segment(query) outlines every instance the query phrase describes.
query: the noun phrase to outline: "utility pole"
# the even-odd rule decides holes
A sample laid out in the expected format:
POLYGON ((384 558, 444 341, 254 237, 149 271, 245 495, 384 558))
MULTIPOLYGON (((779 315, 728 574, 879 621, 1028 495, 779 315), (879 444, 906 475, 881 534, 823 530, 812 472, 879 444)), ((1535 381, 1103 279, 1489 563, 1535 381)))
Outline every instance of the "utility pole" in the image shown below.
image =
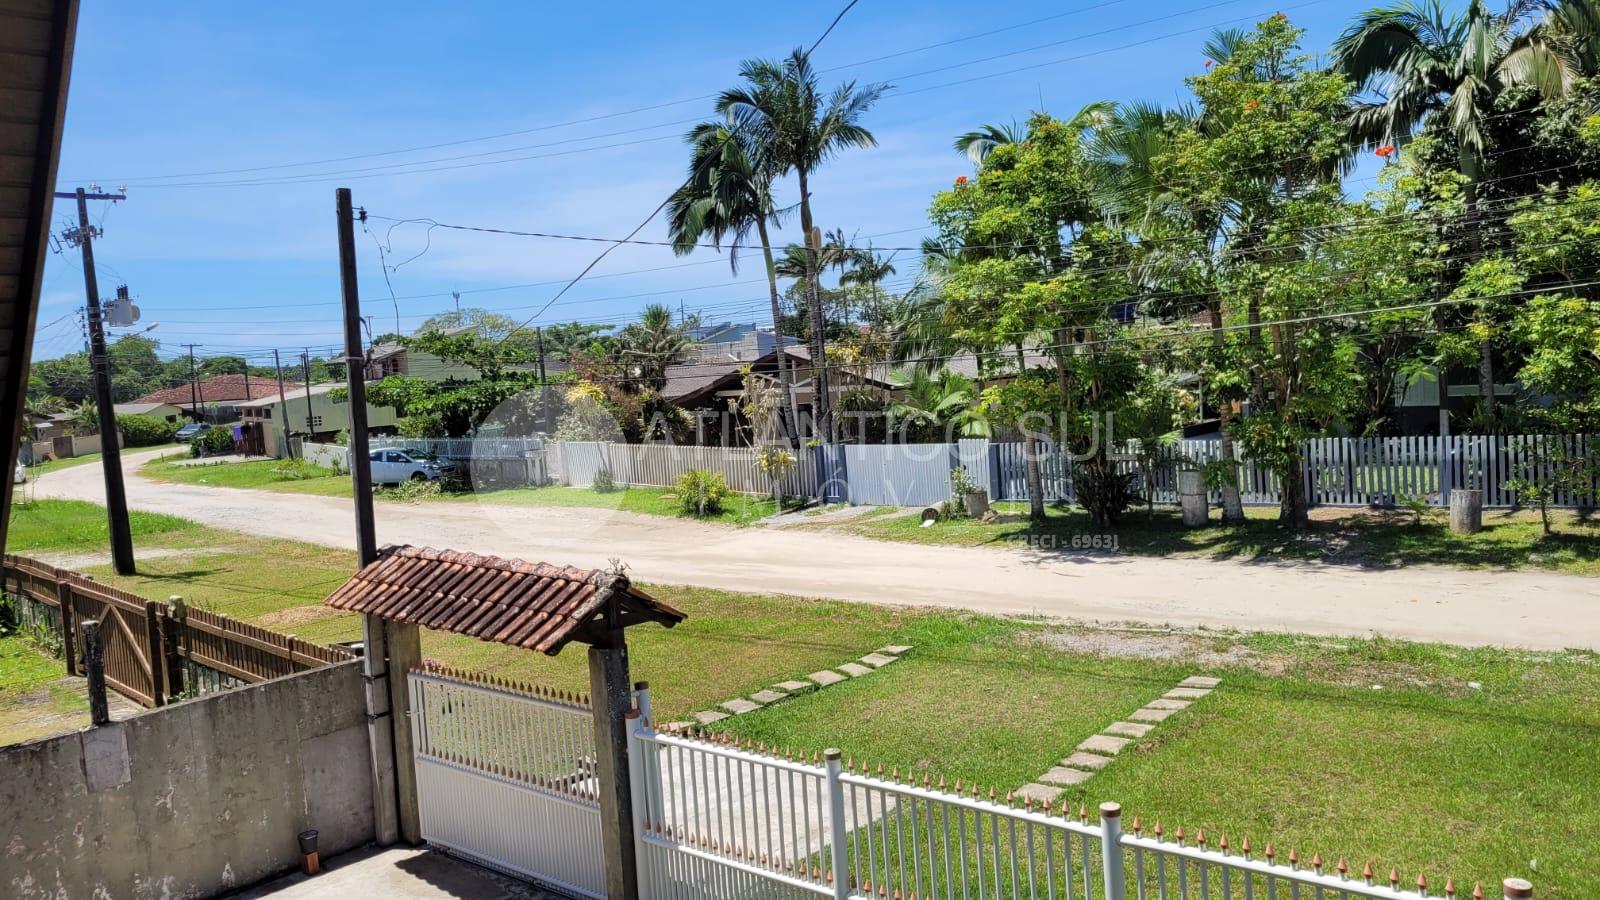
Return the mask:
MULTIPOLYGON (((374 783, 375 839, 381 846, 399 839, 415 844, 422 841, 409 711, 408 666, 421 662, 420 633, 418 626, 391 622, 370 614, 363 617, 364 662, 367 688, 366 699, 374 783)), ((346 379, 349 397, 349 464, 353 485, 359 566, 365 567, 378 561, 373 503, 354 226, 357 215, 349 188, 337 188, 335 194, 341 295, 344 315, 346 379)), ((365 209, 358 214, 365 222, 365 209)))
POLYGON ((289 417, 280 357, 278 350, 274 348, 273 352, 278 392, 279 404, 283 426, 284 451, 287 458, 293 459, 294 455, 290 438, 290 432, 289 417))
POLYGON ((198 419, 203 418, 200 411, 197 381, 197 372, 195 363, 194 350, 197 345, 191 343, 184 345, 188 351, 191 388, 191 412, 198 419))
MULTIPOLYGON (((56 196, 72 196, 76 201, 79 226, 64 233, 64 241, 80 247, 85 279, 87 322, 90 346, 90 363, 102 445, 102 463, 106 492, 106 505, 114 568, 121 576, 134 574, 135 568, 127 506, 120 459, 120 449, 110 379, 110 367, 105 340, 93 253, 92 242, 97 230, 90 224, 87 207, 89 196, 81 187, 72 194, 56 196)), ((94 199, 125 200, 125 195, 96 193, 94 199)))
POLYGON ((305 384, 306 436, 308 440, 315 431, 314 424, 313 408, 311 386, 311 376, 309 347, 302 352, 303 377, 305 384))
POLYGON ((547 433, 550 431, 550 415, 544 343, 542 337, 542 328, 536 326, 535 330, 536 340, 536 351, 538 355, 538 373, 540 388, 540 411, 542 430, 547 433))

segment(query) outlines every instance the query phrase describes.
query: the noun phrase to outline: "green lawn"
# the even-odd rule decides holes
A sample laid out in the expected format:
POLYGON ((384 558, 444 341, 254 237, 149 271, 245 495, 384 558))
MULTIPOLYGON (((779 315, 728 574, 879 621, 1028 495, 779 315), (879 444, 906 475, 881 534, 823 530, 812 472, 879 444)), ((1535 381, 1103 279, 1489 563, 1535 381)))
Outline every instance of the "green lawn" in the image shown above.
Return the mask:
POLYGON ((853 520, 836 527, 878 540, 967 546, 1023 544, 1045 554, 1099 552, 1075 547, 1074 542, 1115 539, 1117 552, 1153 556, 1188 556, 1227 559, 1313 559, 1336 564, 1389 567, 1416 564, 1436 564, 1463 567, 1546 568, 1577 575, 1600 575, 1600 518, 1565 511, 1554 514, 1555 534, 1542 535, 1537 512, 1485 511, 1483 531, 1475 535, 1452 535, 1441 512, 1426 518, 1420 526, 1412 526, 1407 513, 1318 510, 1309 529, 1299 534, 1276 524, 1276 509, 1247 508, 1248 523, 1238 526, 1221 526, 1218 511, 1213 511, 1213 526, 1201 529, 1185 529, 1175 511, 1159 507, 1152 518, 1142 509, 1129 510, 1119 525, 1108 530, 1091 525, 1082 510, 1048 506, 1046 522, 1035 527, 1026 520, 1027 505, 1007 502, 995 505, 1004 520, 993 524, 964 519, 945 521, 923 529, 918 516, 884 513, 853 520))
MULTIPOLYGON (((858 657, 890 642, 914 645, 911 655, 870 675, 716 724, 743 737, 809 751, 840 745, 851 758, 934 781, 959 779, 1004 793, 1036 778, 1078 743, 1194 673, 1219 674, 1223 686, 1125 750, 1111 765, 1068 796, 1072 803, 1119 800, 1131 816, 1216 835, 1360 860, 1469 885, 1515 874, 1533 879, 1540 897, 1600 897, 1600 873, 1589 858, 1600 815, 1592 796, 1600 778, 1600 656, 1590 652, 1524 653, 1397 642, 1215 632, 1105 631, 960 613, 656 586, 649 590, 690 614, 675 630, 648 625, 629 632, 634 676, 651 681, 661 721, 858 657)), ((120 579, 101 566, 95 576, 154 598, 179 593, 192 603, 322 642, 358 636, 358 619, 319 606, 355 565, 352 553, 165 522, 147 525, 140 547, 190 547, 189 553, 140 561, 140 575, 120 579)), ((425 635, 423 653, 446 664, 578 691, 587 690, 584 656, 573 647, 554 659, 462 637, 425 635)), ((29 510, 35 535, 47 518, 76 523, 52 548, 90 552, 105 545, 81 520, 94 520, 99 508, 44 500, 29 510)), ((34 663, 3 661, 5 672, 34 663)))
POLYGON ((67 679, 62 661, 46 655, 29 640, 21 635, 0 635, 0 746, 6 745, 62 733, 88 723, 88 705, 82 679, 67 679))
POLYGON ((189 458, 186 453, 154 459, 140 468, 139 474, 149 480, 232 488, 250 488, 329 496, 351 496, 351 484, 348 476, 334 470, 310 465, 273 460, 197 465, 180 465, 189 458))
MULTIPOLYGON (((109 525, 104 507, 84 501, 56 500, 38 500, 13 503, 6 551, 16 553, 46 550, 103 550, 109 546, 109 525)), ((198 523, 168 515, 133 510, 129 517, 132 534, 137 539, 158 538, 168 540, 187 539, 203 528, 198 523)))
POLYGON ((613 509, 629 512, 738 525, 747 525, 773 514, 776 506, 770 498, 735 494, 721 512, 703 517, 685 515, 681 510, 676 496, 670 488, 650 487, 630 488, 603 493, 587 488, 559 486, 538 488, 522 488, 463 495, 447 495, 447 499, 533 507, 571 507, 613 509))
POLYGON ((70 468, 100 461, 102 454, 96 453, 73 457, 46 460, 35 465, 26 466, 26 469, 30 480, 40 475, 66 468, 70 468))

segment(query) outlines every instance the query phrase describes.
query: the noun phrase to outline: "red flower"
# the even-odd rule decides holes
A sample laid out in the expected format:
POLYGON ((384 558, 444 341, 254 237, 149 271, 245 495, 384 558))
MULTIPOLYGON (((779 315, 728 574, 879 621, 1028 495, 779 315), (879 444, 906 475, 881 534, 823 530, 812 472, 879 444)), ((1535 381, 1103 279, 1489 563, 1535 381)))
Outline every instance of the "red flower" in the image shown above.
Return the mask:
POLYGON ((967 184, 969 179, 966 175, 960 175, 955 180, 955 184, 959 186, 967 184))
POLYGON ((1392 145, 1385 145, 1378 147, 1375 151, 1376 155, 1383 158, 1387 158, 1396 152, 1396 148, 1392 145))
POLYGON ((1208 69, 1214 65, 1214 61, 1210 59, 1206 59, 1204 65, 1208 69))
POLYGON ((1247 102, 1246 107, 1250 110, 1254 110, 1258 108, 1259 104, 1257 100, 1252 99, 1247 102))

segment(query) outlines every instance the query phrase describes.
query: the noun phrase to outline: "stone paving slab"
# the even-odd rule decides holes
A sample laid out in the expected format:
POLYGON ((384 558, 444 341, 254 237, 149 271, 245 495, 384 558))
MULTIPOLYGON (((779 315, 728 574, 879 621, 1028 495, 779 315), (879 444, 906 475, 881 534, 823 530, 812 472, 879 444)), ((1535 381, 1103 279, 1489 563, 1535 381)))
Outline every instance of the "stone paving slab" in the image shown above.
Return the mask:
POLYGON ((1064 793, 1064 788, 1046 786, 1041 784, 1031 783, 1020 787, 1015 793, 1016 798, 1023 800, 1032 800, 1037 803, 1048 804, 1052 803, 1064 793))
POLYGON ((710 724, 728 718, 730 714, 713 710, 703 710, 693 714, 696 720, 703 725, 710 724))
POLYGON ((831 670, 824 670, 812 673, 808 676, 816 685, 824 687, 838 683, 847 680, 847 676, 843 675, 831 670))
POLYGON ((1089 751, 1109 755, 1117 755, 1132 739, 1111 736, 1102 734, 1091 737, 1080 743, 1076 748, 1081 751, 1089 751))
POLYGON ((1110 724, 1103 732, 1114 735, 1128 737, 1141 737, 1149 733, 1154 727, 1153 725, 1133 722, 1120 721, 1110 724))
POLYGON ((859 677, 875 670, 867 666, 862 665, 858 663, 846 663, 838 667, 839 670, 853 677, 859 677))
POLYGON ((1216 677, 1202 676, 1191 676, 1182 680, 1179 684, 1180 687, 1205 688, 1212 688, 1216 687, 1221 683, 1221 679, 1216 677))
POLYGON ((813 682, 794 680, 779 682, 779 683, 773 686, 773 690, 780 690, 789 694, 795 694, 809 692, 817 689, 817 685, 813 682))
POLYGON ((750 695, 751 700, 763 705, 771 704, 788 698, 789 695, 785 692, 771 689, 766 689, 750 695))
POLYGON ((1039 781, 1057 785, 1073 785, 1080 784, 1086 781, 1092 776, 1092 772, 1081 769, 1057 766, 1052 768, 1044 774, 1039 777, 1039 781))
POLYGON ((1128 717, 1134 721, 1154 723, 1160 722, 1175 714, 1179 710, 1173 709, 1146 707, 1135 711, 1128 717))
POLYGON ((872 653, 861 658, 861 662, 867 663, 875 668, 884 666, 897 660, 897 657, 880 653, 872 653))
POLYGON ((1177 710, 1185 709, 1189 706, 1191 701, 1164 697, 1153 700, 1146 704, 1146 708, 1177 710))
POLYGON ((913 648, 908 645, 890 645, 878 649, 878 653, 896 656, 903 656, 913 648))
POLYGON ((1167 692, 1164 697, 1172 699, 1185 699, 1192 700, 1202 698, 1211 692, 1209 688, 1180 687, 1175 687, 1167 692))
POLYGON ((724 709, 734 714, 744 714, 762 708, 762 704, 757 702, 741 698, 736 698, 719 705, 724 709))
POLYGON ((1109 757, 1093 753, 1078 751, 1061 761, 1063 765, 1093 770, 1101 769, 1111 761, 1109 757))

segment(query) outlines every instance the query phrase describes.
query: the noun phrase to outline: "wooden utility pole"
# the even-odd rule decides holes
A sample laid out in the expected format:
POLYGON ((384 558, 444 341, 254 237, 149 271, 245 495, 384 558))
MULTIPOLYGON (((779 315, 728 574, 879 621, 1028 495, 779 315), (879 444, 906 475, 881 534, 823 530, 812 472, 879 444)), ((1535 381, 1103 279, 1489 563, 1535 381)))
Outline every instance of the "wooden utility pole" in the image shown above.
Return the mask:
POLYGON ((280 411, 283 425, 284 454, 287 458, 295 458, 290 440, 290 425, 280 356, 278 349, 273 350, 280 411))
POLYGON ((314 420, 311 387, 311 377, 309 348, 306 348, 302 354, 302 376, 304 381, 305 391, 306 439, 309 440, 314 431, 314 420))
POLYGON ((191 414, 198 419, 203 419, 200 411, 199 396, 197 382, 197 372, 195 363, 194 350, 196 345, 192 343, 185 345, 188 351, 191 388, 191 414))
MULTIPOLYGON (((92 245, 95 229, 90 223, 87 208, 88 195, 81 187, 71 195, 77 202, 78 226, 63 235, 69 243, 76 243, 80 248, 85 280, 87 321, 90 347, 90 364, 100 432, 107 515, 114 568, 119 575, 134 575, 135 567, 120 456, 120 447, 110 380, 110 365, 106 346, 92 245)), ((95 199, 122 199, 124 195, 96 194, 95 199)))
POLYGON ((545 358, 545 348, 542 336, 542 328, 536 326, 535 330, 536 342, 536 351, 538 355, 538 374, 540 389, 540 412, 542 431, 549 433, 551 429, 547 376, 545 358))
MULTIPOLYGON (((364 662, 366 675, 369 734, 374 777, 375 839, 380 845, 394 843, 397 838, 414 844, 422 841, 409 713, 408 666, 421 661, 420 634, 417 626, 391 622, 369 614, 363 616, 364 662)), ((359 299, 354 232, 356 213, 349 188, 337 188, 336 211, 345 344, 346 376, 350 414, 348 452, 354 495, 359 566, 364 567, 378 561, 373 505, 359 299)))

